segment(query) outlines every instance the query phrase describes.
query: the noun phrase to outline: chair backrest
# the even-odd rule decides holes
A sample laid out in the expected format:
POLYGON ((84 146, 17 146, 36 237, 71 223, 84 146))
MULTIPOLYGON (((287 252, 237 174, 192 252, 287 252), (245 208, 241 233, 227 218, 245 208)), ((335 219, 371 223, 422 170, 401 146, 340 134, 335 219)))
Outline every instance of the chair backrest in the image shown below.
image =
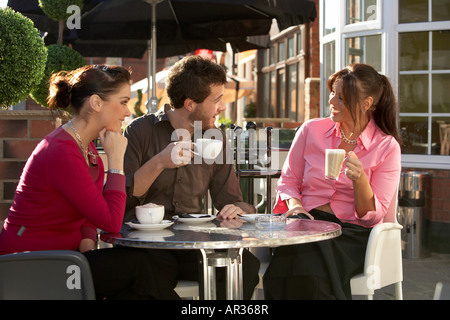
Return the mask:
POLYGON ((0 299, 12 299, 25 300, 29 299, 38 300, 88 300, 95 299, 95 293, 89 264, 85 256, 79 252, 66 250, 53 250, 51 251, 42 251, 26 252, 11 254, 0 256, 0 299))

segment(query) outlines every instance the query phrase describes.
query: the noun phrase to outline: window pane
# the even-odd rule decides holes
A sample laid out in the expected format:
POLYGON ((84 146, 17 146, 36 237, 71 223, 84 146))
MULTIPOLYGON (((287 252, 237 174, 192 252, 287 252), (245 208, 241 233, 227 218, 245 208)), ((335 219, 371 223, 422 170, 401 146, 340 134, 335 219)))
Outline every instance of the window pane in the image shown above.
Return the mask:
POLYGON ((421 75, 400 75, 399 94, 400 112, 405 113, 428 113, 428 75, 419 74, 421 75))
POLYGON ((294 37, 290 37, 292 38, 288 38, 288 57, 286 58, 290 58, 295 56, 296 55, 294 43, 294 37))
POLYGON ((335 32, 336 31, 337 23, 339 8, 339 1, 333 0, 324 0, 324 35, 327 35, 335 32))
POLYGON ((277 91, 276 84, 276 75, 274 71, 270 72, 270 105, 268 117, 275 117, 275 113, 276 97, 276 89, 277 91))
POLYGON ((287 90, 288 94, 286 98, 286 106, 288 109, 288 117, 292 120, 296 121, 297 117, 297 98, 296 100, 297 94, 297 71, 296 64, 292 64, 287 67, 288 76, 287 74, 287 77, 288 81, 287 86, 287 90))
POLYGON ((285 111, 285 74, 284 69, 280 69, 279 71, 278 69, 278 82, 279 86, 278 91, 278 101, 277 105, 278 109, 278 117, 281 118, 285 117, 286 112, 285 111))
POLYGON ((428 121, 426 117, 402 117, 400 120, 400 128, 403 140, 402 153, 407 154, 427 154, 428 140, 428 121))
POLYGON ((432 3, 432 21, 441 21, 450 20, 450 1, 448 0, 433 0, 432 3))
POLYGON ((276 63, 274 62, 276 61, 275 58, 276 58, 275 56, 276 50, 275 46, 271 46, 270 51, 270 63, 271 65, 276 63))
POLYGON ((298 35, 297 33, 297 54, 300 54, 302 49, 303 49, 302 44, 302 37, 300 32, 298 35))
POLYGON ((437 31, 432 32, 433 41, 432 60, 433 70, 450 70, 450 30, 443 30, 437 31))
POLYGON ((399 23, 428 22, 428 0, 399 0, 399 23))
POLYGON ((434 74, 432 77, 432 113, 450 113, 450 74, 434 74))
POLYGON ((432 151, 433 154, 444 155, 450 155, 450 117, 437 117, 432 119, 432 142, 433 146, 432 151))
POLYGON ((400 54, 399 61, 399 71, 418 70, 427 70, 428 68, 429 32, 414 32, 410 33, 399 33, 399 50, 400 54))
POLYGON ((346 39, 346 64, 359 63, 366 63, 372 65, 377 71, 381 72, 381 59, 382 55, 381 40, 380 34, 375 36, 358 37, 350 38, 346 39))
POLYGON ((262 96, 263 99, 262 104, 262 117, 270 117, 270 74, 268 73, 264 73, 263 76, 263 86, 264 88, 262 96))
POLYGON ((280 62, 286 59, 285 54, 285 44, 286 43, 282 42, 278 44, 278 62, 280 62))
POLYGON ((377 0, 347 0, 346 5, 347 15, 346 24, 350 24, 368 21, 372 21, 377 19, 377 0))

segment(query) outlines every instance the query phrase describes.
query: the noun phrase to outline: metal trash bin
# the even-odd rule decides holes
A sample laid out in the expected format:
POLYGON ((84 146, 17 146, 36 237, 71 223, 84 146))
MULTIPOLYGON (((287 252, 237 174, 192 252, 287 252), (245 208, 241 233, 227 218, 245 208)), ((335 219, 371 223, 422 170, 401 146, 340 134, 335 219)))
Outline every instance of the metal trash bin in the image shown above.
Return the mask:
POLYGON ((427 194, 429 191, 429 173, 425 172, 419 172, 412 171, 408 172, 402 172, 401 175, 399 190, 399 200, 398 221, 403 227, 401 234, 403 258, 422 258, 427 257, 429 253, 426 247, 424 212, 427 207, 427 194))

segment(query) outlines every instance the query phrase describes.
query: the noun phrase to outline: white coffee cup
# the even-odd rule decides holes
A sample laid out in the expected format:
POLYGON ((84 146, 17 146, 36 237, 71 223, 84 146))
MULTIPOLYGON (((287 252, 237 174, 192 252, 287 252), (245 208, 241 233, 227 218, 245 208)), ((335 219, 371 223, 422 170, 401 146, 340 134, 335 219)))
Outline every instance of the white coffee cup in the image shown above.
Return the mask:
POLYGON ((334 180, 338 180, 346 154, 345 150, 341 149, 326 149, 325 166, 325 178, 327 179, 334 180))
POLYGON ((211 160, 217 158, 217 156, 221 153, 223 144, 221 140, 213 139, 207 139, 201 138, 203 139, 197 139, 195 143, 194 144, 197 151, 197 154, 195 151, 194 153, 204 158, 205 159, 211 160))
POLYGON ((148 203, 141 206, 137 206, 135 209, 135 213, 138 220, 141 224, 159 224, 163 220, 165 211, 163 206, 152 203, 148 203))

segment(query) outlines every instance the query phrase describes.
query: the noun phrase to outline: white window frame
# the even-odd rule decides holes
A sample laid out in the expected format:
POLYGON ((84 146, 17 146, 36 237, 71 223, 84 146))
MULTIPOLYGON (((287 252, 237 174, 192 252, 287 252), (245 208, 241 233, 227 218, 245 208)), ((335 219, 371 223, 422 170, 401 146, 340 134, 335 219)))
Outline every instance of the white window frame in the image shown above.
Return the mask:
MULTIPOLYGON (((381 34, 382 38, 382 42, 381 73, 386 75, 390 80, 398 97, 399 65, 399 53, 398 40, 400 32, 427 31, 434 31, 438 30, 449 29, 449 21, 429 22, 401 24, 398 23, 398 12, 399 0, 378 0, 377 7, 377 13, 381 12, 381 16, 377 14, 377 20, 346 25, 346 0, 330 0, 333 1, 339 1, 339 10, 336 15, 337 23, 335 32, 324 36, 324 22, 322 17, 324 17, 324 4, 325 0, 320 0, 319 3, 320 59, 321 67, 320 73, 321 85, 321 98, 326 83, 324 76, 324 55, 323 51, 324 45, 333 41, 335 42, 336 53, 335 60, 335 70, 341 70, 345 65, 346 60, 345 53, 345 42, 347 38, 381 34)), ((450 156, 402 154, 402 167, 438 169, 450 170, 450 156)), ((324 117, 325 110, 328 106, 328 99, 321 99, 320 116, 324 117)))

